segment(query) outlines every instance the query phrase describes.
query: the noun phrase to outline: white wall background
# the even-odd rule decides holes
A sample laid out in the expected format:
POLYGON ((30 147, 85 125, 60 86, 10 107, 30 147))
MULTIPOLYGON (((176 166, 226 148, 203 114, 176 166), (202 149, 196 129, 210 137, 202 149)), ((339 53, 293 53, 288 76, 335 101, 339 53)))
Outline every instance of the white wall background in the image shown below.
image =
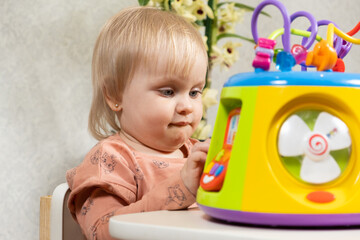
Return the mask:
MULTIPOLYGON (((0 239, 38 239, 39 209, 39 196, 51 194, 56 185, 65 181, 65 171, 78 164, 95 142, 87 132, 87 118, 91 97, 91 89, 90 78, 92 49, 99 30, 107 19, 121 9, 127 6, 137 5, 137 0, 105 0, 101 1, 89 0, 85 1, 55 0, 47 1, 43 0, 23 1, 2 0, 0 4, 0 159, 0 186, 1 198, 0 239)), ((310 11, 318 20, 325 19, 333 20, 347 33, 359 20, 360 5, 357 0, 319 0, 283 1, 290 14, 300 10, 310 11)), ((228 77, 239 72, 252 71, 251 63, 254 55, 253 46, 245 42, 240 50, 241 58, 229 72, 220 72, 217 68, 213 74, 213 86, 219 89, 228 77)), ((274 30, 282 26, 280 14, 274 7, 270 6, 265 9, 273 18, 260 17, 259 22, 259 35, 266 37, 274 30)), ((360 72, 360 46, 355 46, 345 60, 348 72, 360 72)), ((250 25, 251 13, 248 13, 237 31, 250 38, 250 25)), ((299 19, 292 25, 305 30, 308 26, 307 19, 299 19)), ((214 121, 216 110, 216 106, 209 112, 210 122, 214 121)), ((260 0, 237 1, 256 6, 260 0)), ((300 38, 293 37, 291 43, 298 43, 300 38)))

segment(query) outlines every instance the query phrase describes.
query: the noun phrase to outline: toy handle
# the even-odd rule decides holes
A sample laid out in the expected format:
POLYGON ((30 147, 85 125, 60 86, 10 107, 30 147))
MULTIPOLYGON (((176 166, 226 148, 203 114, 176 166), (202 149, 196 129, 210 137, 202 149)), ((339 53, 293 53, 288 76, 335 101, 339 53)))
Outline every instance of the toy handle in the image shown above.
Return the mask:
MULTIPOLYGON (((292 23, 296 18, 301 17, 305 17, 309 20, 311 25, 310 26, 307 31, 310 31, 310 37, 306 38, 304 37, 301 45, 308 50, 313 43, 315 41, 318 30, 318 25, 316 20, 314 16, 311 14, 307 12, 303 11, 299 11, 294 13, 290 16, 290 23, 292 23), (303 41, 306 40, 307 38, 307 41, 303 41)), ((284 40, 289 36, 283 35, 282 38, 283 42, 286 41, 290 41, 290 39, 288 40, 284 40)))
POLYGON ((287 12, 286 9, 282 3, 276 0, 266 0, 262 2, 255 8, 255 9, 252 16, 251 25, 251 29, 253 37, 254 40, 256 44, 258 43, 258 39, 257 24, 258 17, 262 9, 267 5, 273 5, 279 9, 283 17, 284 23, 284 35, 289 37, 285 37, 285 42, 283 38, 283 45, 284 49, 286 52, 290 52, 290 20, 287 12))

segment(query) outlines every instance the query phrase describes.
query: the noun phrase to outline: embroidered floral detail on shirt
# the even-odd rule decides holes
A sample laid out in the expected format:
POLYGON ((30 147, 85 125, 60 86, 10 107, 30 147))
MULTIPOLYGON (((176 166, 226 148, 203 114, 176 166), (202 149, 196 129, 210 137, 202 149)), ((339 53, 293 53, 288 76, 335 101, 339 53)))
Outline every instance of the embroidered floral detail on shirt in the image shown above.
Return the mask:
POLYGON ((106 174, 111 173, 114 169, 116 165, 115 157, 114 155, 110 155, 110 156, 106 153, 104 153, 101 158, 101 162, 100 164, 106 174))
POLYGON ((107 214, 100 218, 98 222, 94 225, 90 227, 90 230, 88 239, 92 239, 93 240, 97 239, 97 227, 100 225, 107 224, 112 216, 114 216, 115 212, 116 211, 114 211, 107 214))
POLYGON ((91 226, 90 229, 88 239, 93 240, 97 239, 97 233, 96 228, 95 226, 91 226))
POLYGON ((81 210, 81 214, 84 215, 86 215, 91 208, 92 205, 94 204, 92 198, 88 198, 81 210))
POLYGON ((135 164, 135 178, 138 180, 143 180, 144 176, 144 175, 140 167, 136 162, 135 164))
POLYGON ((173 187, 169 187, 168 190, 169 195, 165 204, 167 205, 171 202, 173 201, 179 205, 181 207, 186 199, 186 198, 184 193, 178 184, 173 187))
POLYGON ((166 168, 170 165, 169 164, 168 162, 162 161, 152 160, 155 165, 160 169, 162 168, 166 168))
POLYGON ((111 217, 114 216, 115 212, 114 210, 113 212, 111 212, 105 215, 100 219, 100 223, 103 224, 104 224, 108 223, 111 217))
POLYGON ((76 167, 68 171, 66 175, 66 179, 70 187, 74 186, 73 185, 74 177, 76 174, 77 167, 76 169, 76 167))
POLYGON ((90 158, 91 163, 95 165, 98 164, 99 160, 101 156, 101 151, 99 150, 97 150, 90 158))
POLYGON ((115 156, 114 155, 110 155, 107 153, 105 151, 101 157, 101 152, 102 151, 98 150, 90 157, 90 160, 93 165, 97 165, 99 162, 100 160, 100 165, 103 170, 104 170, 105 174, 111 173, 114 169, 117 163, 115 160, 115 156))

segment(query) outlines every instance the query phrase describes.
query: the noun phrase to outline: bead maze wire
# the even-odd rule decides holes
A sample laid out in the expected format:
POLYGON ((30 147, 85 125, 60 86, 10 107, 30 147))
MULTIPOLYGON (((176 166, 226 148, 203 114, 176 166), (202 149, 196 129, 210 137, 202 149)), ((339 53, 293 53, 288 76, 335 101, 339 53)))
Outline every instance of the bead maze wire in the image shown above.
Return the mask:
POLYGON ((348 54, 353 44, 360 45, 360 39, 352 37, 360 30, 360 22, 351 30, 345 34, 334 22, 327 20, 316 21, 315 17, 309 13, 304 11, 299 11, 289 16, 288 12, 282 3, 277 0, 263 0, 255 9, 252 17, 251 26, 252 35, 256 44, 255 53, 255 57, 252 64, 256 71, 268 71, 273 60, 276 64, 276 68, 282 71, 291 71, 293 66, 300 64, 304 72, 309 67, 315 67, 319 71, 330 71, 345 72, 345 65, 342 59, 348 54), (275 30, 268 38, 258 38, 257 23, 259 14, 263 8, 268 5, 274 5, 281 12, 284 22, 283 28, 275 30), (298 17, 306 17, 310 22, 310 27, 306 30, 294 29, 290 27, 291 23, 298 17), (290 45, 290 34, 304 37, 301 44, 290 45), (326 24, 327 28, 326 39, 318 35, 318 27, 326 24), (275 39, 281 36, 283 49, 274 49, 276 43, 275 39), (316 39, 316 43, 312 51, 308 51, 315 41, 316 39))

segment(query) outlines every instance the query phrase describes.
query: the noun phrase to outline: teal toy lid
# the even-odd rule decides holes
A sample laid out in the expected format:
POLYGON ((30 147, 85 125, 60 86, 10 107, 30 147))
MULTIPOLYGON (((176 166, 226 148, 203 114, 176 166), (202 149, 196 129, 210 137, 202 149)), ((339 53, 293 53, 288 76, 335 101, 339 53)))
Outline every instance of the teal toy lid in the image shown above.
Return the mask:
POLYGON ((360 74, 351 73, 331 72, 311 72, 299 71, 277 72, 273 72, 261 71, 263 72, 258 72, 240 73, 230 77, 228 81, 224 85, 224 87, 247 86, 331 86, 354 87, 360 87, 360 74))

